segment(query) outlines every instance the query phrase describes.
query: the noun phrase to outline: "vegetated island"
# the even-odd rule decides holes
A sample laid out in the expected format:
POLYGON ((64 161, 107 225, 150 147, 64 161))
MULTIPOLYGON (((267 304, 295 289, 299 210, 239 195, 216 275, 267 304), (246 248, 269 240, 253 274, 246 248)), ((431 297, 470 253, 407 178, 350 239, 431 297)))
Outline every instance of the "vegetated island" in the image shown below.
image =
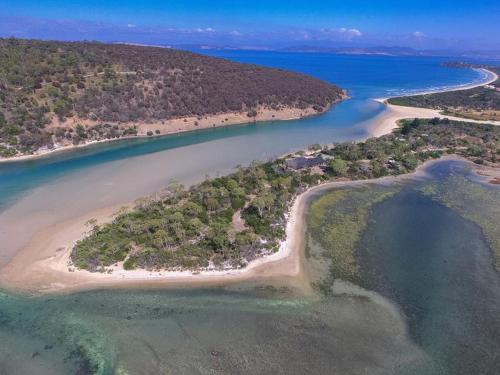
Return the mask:
MULTIPOLYGON (((106 273, 121 270, 145 269, 151 271, 170 271, 189 270, 193 272, 242 269, 255 259, 281 251, 293 202, 298 195, 317 185, 338 181, 364 180, 410 173, 426 160, 439 158, 443 155, 458 155, 498 172, 500 156, 500 128, 493 125, 453 121, 436 118, 405 120, 401 121, 401 126, 390 134, 358 143, 342 143, 329 147, 314 146, 308 150, 265 163, 255 163, 228 176, 210 179, 188 189, 174 183, 154 196, 138 200, 134 208, 117 213, 112 222, 100 225, 93 221, 89 222, 90 229, 86 236, 74 244, 71 250, 69 270, 75 272, 75 268, 106 273)), ((496 256, 497 266, 500 266, 500 249, 495 242, 492 246, 496 256)))
POLYGON ((495 74, 496 80, 491 83, 468 89, 461 90, 445 91, 437 93, 391 98, 387 103, 400 106, 424 108, 429 108, 441 111, 441 115, 451 116, 482 121, 500 121, 500 79, 497 78, 500 73, 500 67, 494 66, 477 65, 457 62, 451 62, 443 65, 453 68, 468 68, 485 69, 495 74))
POLYGON ((94 42, 64 42, 11 39, 0 39, 0 158, 46 153, 53 150, 104 140, 138 136, 151 136, 254 121, 292 119, 320 113, 346 97, 346 93, 334 85, 300 73, 235 62, 174 49, 120 44, 105 44, 94 42))

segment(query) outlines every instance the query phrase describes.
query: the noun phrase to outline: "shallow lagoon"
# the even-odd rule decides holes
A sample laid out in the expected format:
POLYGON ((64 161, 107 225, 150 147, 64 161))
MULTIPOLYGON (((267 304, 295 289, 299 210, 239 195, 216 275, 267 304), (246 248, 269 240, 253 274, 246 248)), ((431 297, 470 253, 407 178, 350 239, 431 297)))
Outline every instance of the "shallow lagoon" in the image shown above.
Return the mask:
MULTIPOLYGON (((497 222, 500 203, 500 190, 498 186, 488 185, 469 172, 467 166, 460 162, 444 161, 429 168, 427 178, 390 187, 373 186, 365 189, 365 198, 358 199, 358 206, 373 203, 384 189, 392 194, 387 198, 372 204, 369 217, 359 225, 366 226, 356 240, 351 254, 356 260, 356 275, 343 271, 346 276, 357 281, 364 288, 374 291, 395 303, 407 324, 410 339, 425 353, 424 360, 409 366, 402 366, 399 373, 420 374, 497 374, 500 367, 500 350, 498 344, 500 333, 500 275, 494 264, 494 246, 500 235, 500 228, 482 227, 465 217, 486 217, 497 222), (468 207, 460 212, 458 203, 467 199, 468 207), (483 233, 488 233, 488 240, 483 233)), ((324 225, 331 230, 343 224, 342 209, 352 215, 348 197, 328 207, 331 211, 325 215, 324 225)), ((328 246, 323 237, 314 237, 314 226, 309 248, 316 254, 326 254, 329 261, 335 259, 329 252, 336 244, 328 246)), ((332 264, 329 268, 330 275, 324 278, 329 282, 333 272, 336 277, 343 277, 342 272, 332 264)), ((352 194, 362 197, 359 191, 352 194)))
MULTIPOLYGON (((209 290, 151 291, 102 291, 50 297, 27 297, 0 292, 0 374, 67 374, 96 372, 102 374, 150 374, 277 373, 400 374, 405 369, 418 374, 451 373, 453 356, 463 350, 463 335, 457 350, 443 351, 454 331, 435 339, 442 318, 419 314, 415 319, 408 307, 421 300, 412 294, 415 275, 382 267, 401 251, 412 247, 406 244, 412 237, 398 236, 398 241, 384 252, 374 252, 372 247, 359 247, 360 264, 373 270, 373 274, 361 273, 357 283, 380 293, 370 292, 347 283, 337 282, 327 298, 321 293, 305 294, 297 290, 247 285, 209 290), (392 283, 378 283, 380 273, 392 283), (411 302, 399 298, 404 293, 411 302)), ((382 106, 369 98, 466 83, 482 78, 474 71, 441 68, 439 58, 406 58, 236 52, 224 52, 222 57, 303 71, 348 88, 353 99, 341 104, 325 115, 298 121, 252 124, 152 139, 139 139, 99 145, 34 161, 0 165, 0 265, 11 259, 5 247, 16 248, 34 230, 103 206, 126 202, 160 189, 172 178, 188 183, 199 181, 206 174, 225 173, 238 164, 257 159, 263 160, 314 143, 366 138, 369 120, 382 111, 382 106), (15 230, 20 242, 8 245, 2 236, 15 230)), ((493 319, 497 306, 498 277, 487 265, 491 260, 486 242, 476 227, 447 208, 444 215, 436 215, 436 222, 450 219, 460 222, 482 261, 466 269, 472 279, 464 296, 470 298, 472 290, 483 290, 486 284, 492 288, 474 311, 485 315, 494 334, 498 322, 493 319), (473 279, 486 277, 479 287, 473 279)), ((459 310, 452 322, 460 328, 478 322, 479 329, 471 329, 474 359, 480 357, 484 350, 493 348, 490 334, 478 339, 481 322, 454 304, 450 305, 459 310)), ((328 259, 322 257, 309 257, 311 281, 329 277, 328 259)), ((376 206, 373 216, 381 215, 374 244, 394 235, 382 223, 392 221, 376 206)), ((441 204, 422 198, 422 214, 442 210, 441 204)), ((470 258, 465 249, 464 262, 455 264, 445 275, 460 274, 470 258)), ((434 315, 440 306, 437 302, 424 308, 434 315)), ((362 233, 365 241, 375 234, 367 230, 362 233)), ((422 263, 433 255, 433 242, 422 263)), ((489 353, 481 363, 491 365, 489 353)), ((472 361, 475 369, 489 371, 472 361)), ((441 280, 435 272, 432 280, 441 280)), ((432 284, 424 289, 433 292, 432 284)))
MULTIPOLYGON (((446 186, 450 176, 464 176, 464 186, 500 194, 499 187, 487 186, 470 176, 462 164, 446 161, 431 167, 429 178, 385 186, 375 185, 362 188, 380 193, 387 189, 392 193, 371 205, 366 223, 353 250, 359 269, 358 286, 336 279, 329 293, 318 290, 307 293, 298 290, 269 285, 239 285, 215 289, 173 290, 94 291, 61 296, 29 297, 0 293, 0 374, 56 374, 97 372, 103 374, 123 373, 138 374, 176 373, 197 374, 277 373, 282 374, 322 373, 337 374, 495 374, 499 366, 498 338, 500 334, 500 277, 494 266, 490 247, 479 226, 440 202, 437 196, 430 196, 426 185, 446 186)), ((306 268, 311 280, 329 279, 328 252, 316 242, 315 246, 309 246, 306 268)), ((329 209, 339 209, 337 200, 329 209)))
POLYGON ((261 52, 212 51, 213 53, 230 59, 301 71, 340 85, 348 90, 352 98, 340 104, 323 115, 300 120, 248 124, 156 138, 126 140, 100 144, 35 160, 20 162, 0 163, 0 268, 8 263, 17 252, 25 246, 34 235, 59 223, 89 215, 104 207, 117 207, 132 202, 138 197, 151 194, 163 188, 173 179, 185 184, 199 183, 207 174, 212 176, 229 172, 238 164, 247 165, 253 160, 266 160, 313 144, 364 139, 368 137, 373 118, 382 112, 384 107, 371 98, 421 90, 436 89, 481 81, 487 77, 471 69, 449 69, 440 65, 447 58, 433 57, 347 56, 328 54, 300 54, 261 52))

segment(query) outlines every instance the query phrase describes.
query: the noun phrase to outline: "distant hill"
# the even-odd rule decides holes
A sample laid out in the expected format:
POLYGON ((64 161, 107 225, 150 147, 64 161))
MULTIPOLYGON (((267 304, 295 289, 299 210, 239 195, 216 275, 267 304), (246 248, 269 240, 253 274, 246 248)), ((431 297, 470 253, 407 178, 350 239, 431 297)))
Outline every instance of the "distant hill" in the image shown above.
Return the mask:
POLYGON ((105 44, 94 42, 59 42, 12 39, 0 39, 0 155, 5 156, 32 152, 42 147, 52 147, 54 142, 72 142, 76 144, 86 139, 113 138, 137 133, 134 122, 155 122, 174 119, 240 112, 252 117, 262 108, 275 111, 291 108, 320 112, 342 99, 344 94, 341 89, 324 81, 298 73, 235 62, 174 49, 121 44, 105 44))
POLYGON ((179 46, 183 49, 194 51, 205 50, 228 50, 232 51, 237 50, 246 51, 250 50, 255 51, 269 51, 299 53, 325 53, 343 55, 372 55, 376 56, 380 55, 391 56, 422 56, 451 57, 459 59, 479 59, 500 60, 500 50, 476 50, 430 49, 415 49, 410 47, 394 46, 352 46, 348 45, 338 46, 329 46, 320 42, 311 44, 303 44, 279 47, 262 45, 221 45, 199 44, 188 44, 179 46))
POLYGON ((378 55, 401 56, 411 56, 420 55, 420 52, 411 48, 401 47, 334 47, 336 48, 330 47, 310 46, 304 45, 306 46, 294 46, 281 49, 281 51, 286 52, 315 53, 327 53, 351 55, 378 55))

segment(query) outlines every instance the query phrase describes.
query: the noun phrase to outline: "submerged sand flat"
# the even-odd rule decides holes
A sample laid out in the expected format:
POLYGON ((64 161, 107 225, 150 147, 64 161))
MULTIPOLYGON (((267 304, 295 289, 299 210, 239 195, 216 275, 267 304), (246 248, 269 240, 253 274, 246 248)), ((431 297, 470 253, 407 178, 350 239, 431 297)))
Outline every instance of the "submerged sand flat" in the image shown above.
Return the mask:
MULTIPOLYGON (((107 287, 140 287, 215 285, 254 280, 280 280, 299 288, 309 288, 302 268, 306 226, 305 221, 309 198, 323 191, 338 187, 361 186, 372 183, 383 184, 426 176, 426 168, 440 161, 429 161, 423 165, 413 174, 395 177, 391 176, 374 180, 344 181, 328 183, 314 187, 297 197, 291 208, 286 230, 287 237, 277 253, 254 260, 247 267, 238 270, 204 271, 195 273, 188 271, 159 271, 155 272, 144 270, 125 271, 119 264, 112 273, 93 273, 83 270, 75 270, 68 263, 72 245, 88 231, 85 224, 90 218, 95 218, 102 222, 108 220, 120 206, 116 206, 94 211, 78 218, 64 221, 36 234, 22 249, 7 266, 0 271, 0 285, 17 291, 40 292, 56 292, 107 287)), ((449 160, 454 157, 440 159, 449 160)))
MULTIPOLYGON (((188 185, 198 182, 207 174, 215 175, 229 173, 237 164, 246 164, 253 160, 265 160, 290 151, 293 146, 287 138, 282 140, 263 134, 253 134, 251 143, 246 136, 231 137, 230 141, 221 139, 106 163, 68 174, 29 192, 0 214, 0 267, 10 266, 0 271, 4 285, 19 286, 11 277, 19 279, 22 275, 12 271, 25 268, 26 264, 53 257, 57 252, 59 264, 56 268, 66 268, 62 248, 67 248, 82 236, 85 230, 83 224, 90 218, 109 220, 110 215, 123 205, 130 204, 138 197, 152 194, 164 187, 173 179, 188 185)), ((372 134, 381 135, 392 131, 398 119, 408 117, 437 117, 433 110, 391 106, 388 110, 372 121, 372 134)), ((79 285, 81 281, 60 286, 53 280, 38 289, 63 289, 79 285)), ((211 281, 228 280, 228 274, 208 275, 211 281)), ((118 277, 118 273, 111 275, 96 275, 124 282, 123 277, 118 277)), ((135 279, 152 279, 148 272, 137 275, 135 279)), ((181 274, 179 280, 194 279, 191 274, 181 274)), ((36 276, 24 274, 24 284, 36 276)), ((99 283, 94 275, 88 283, 93 284, 99 283)), ((79 273, 71 277, 73 281, 81 277, 79 273)))

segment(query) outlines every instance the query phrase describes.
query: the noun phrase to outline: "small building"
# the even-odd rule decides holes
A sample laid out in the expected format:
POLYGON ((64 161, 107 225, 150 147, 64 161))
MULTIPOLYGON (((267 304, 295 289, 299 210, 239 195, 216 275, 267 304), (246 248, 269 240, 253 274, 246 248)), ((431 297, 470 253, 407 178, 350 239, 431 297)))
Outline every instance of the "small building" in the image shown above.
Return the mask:
POLYGON ((299 157, 286 160, 285 163, 287 168, 296 170, 312 168, 312 167, 319 166, 325 164, 325 159, 321 156, 317 156, 312 158, 303 157, 299 157))

